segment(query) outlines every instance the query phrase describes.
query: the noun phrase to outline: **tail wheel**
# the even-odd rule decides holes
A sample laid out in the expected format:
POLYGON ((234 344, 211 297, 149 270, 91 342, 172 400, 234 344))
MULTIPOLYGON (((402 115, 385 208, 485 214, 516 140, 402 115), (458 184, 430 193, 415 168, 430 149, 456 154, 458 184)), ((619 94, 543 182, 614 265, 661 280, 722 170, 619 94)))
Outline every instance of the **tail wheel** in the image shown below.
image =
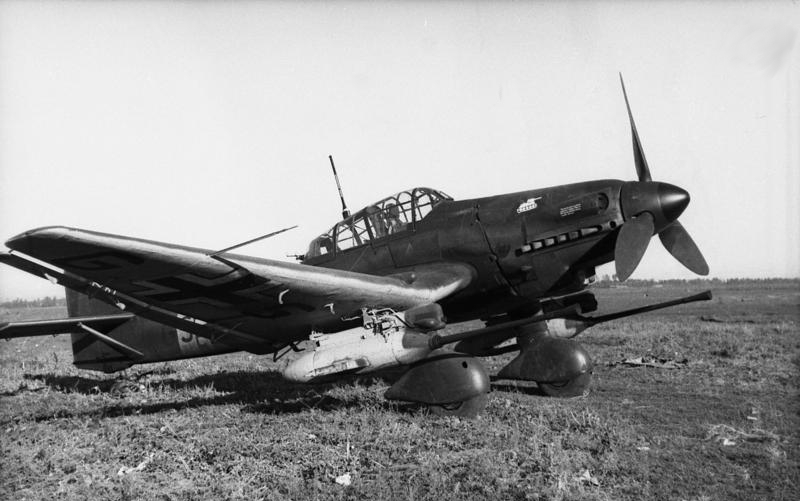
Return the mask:
POLYGON ((488 402, 488 393, 484 393, 475 397, 462 401, 450 404, 434 405, 429 406, 430 411, 433 415, 440 416, 452 416, 472 419, 476 417, 485 409, 488 402))
POLYGON ((588 395, 589 391, 589 387, 591 380, 591 372, 586 372, 570 380, 555 382, 537 382, 538 387, 547 395, 553 397, 564 398, 575 397, 588 395))

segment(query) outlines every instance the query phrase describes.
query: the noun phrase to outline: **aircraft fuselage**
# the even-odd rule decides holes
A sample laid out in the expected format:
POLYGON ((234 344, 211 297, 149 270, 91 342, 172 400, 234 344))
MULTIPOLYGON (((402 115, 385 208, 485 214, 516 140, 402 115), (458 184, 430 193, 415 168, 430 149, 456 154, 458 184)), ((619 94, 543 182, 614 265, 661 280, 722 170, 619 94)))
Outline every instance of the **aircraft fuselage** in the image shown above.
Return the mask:
MULTIPOLYGON (((467 263, 475 269, 476 277, 468 287, 441 303, 450 321, 462 321, 503 313, 529 305, 538 298, 581 291, 594 275, 595 266, 614 260, 615 229, 623 222, 620 193, 625 182, 617 180, 598 180, 467 200, 442 200, 423 218, 414 221, 403 231, 372 239, 361 245, 304 259, 306 264, 383 275, 403 273, 412 281, 415 268, 443 261, 467 263)), ((351 217, 356 220, 363 210, 351 217)))

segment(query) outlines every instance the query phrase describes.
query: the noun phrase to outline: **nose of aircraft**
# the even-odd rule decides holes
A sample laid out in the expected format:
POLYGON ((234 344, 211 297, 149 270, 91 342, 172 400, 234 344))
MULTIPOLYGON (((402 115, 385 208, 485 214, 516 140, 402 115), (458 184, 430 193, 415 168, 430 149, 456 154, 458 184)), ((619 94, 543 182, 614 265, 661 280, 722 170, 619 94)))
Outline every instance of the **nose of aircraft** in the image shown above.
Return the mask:
POLYGON ((691 197, 686 190, 668 183, 649 181, 633 181, 624 183, 621 193, 621 204, 625 220, 628 220, 644 212, 650 213, 653 217, 656 231, 667 226, 677 219, 687 207, 691 197))
POLYGON ((688 192, 681 188, 667 183, 658 182, 657 195, 662 214, 667 222, 672 222, 678 219, 678 218, 689 204, 690 196, 688 192))

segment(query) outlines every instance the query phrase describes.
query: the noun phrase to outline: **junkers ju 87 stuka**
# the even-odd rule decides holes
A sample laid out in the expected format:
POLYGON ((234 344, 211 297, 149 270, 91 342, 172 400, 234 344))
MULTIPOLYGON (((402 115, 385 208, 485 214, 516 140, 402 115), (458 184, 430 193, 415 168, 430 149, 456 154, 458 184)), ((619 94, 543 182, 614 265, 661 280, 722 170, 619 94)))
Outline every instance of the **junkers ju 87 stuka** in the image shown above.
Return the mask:
POLYGON ((470 416, 482 411, 491 384, 479 357, 518 352, 498 374, 503 378, 533 381, 549 396, 576 396, 588 392, 592 371, 591 355, 572 337, 596 323, 686 302, 709 299, 710 292, 604 316, 588 316, 598 305, 588 289, 598 265, 615 261, 618 278, 624 281, 635 270, 651 239, 656 233, 667 250, 688 269, 703 276, 709 272, 704 258, 678 219, 689 203, 689 193, 674 185, 653 181, 622 84, 633 137, 637 181, 598 180, 459 201, 436 189, 416 188, 391 195, 350 215, 342 197, 343 219, 313 241, 298 264, 231 253, 239 246, 213 251, 64 227, 47 227, 27 231, 5 242, 10 251, 0 254, 2 262, 65 286, 69 319, 11 323, 0 326, 0 338, 71 333, 75 366, 112 373, 138 364, 241 351, 279 356, 310 339, 309 347, 288 365, 282 374, 291 381, 308 382, 390 369, 398 375, 386 392, 386 398, 429 405, 434 412, 470 416), (445 326, 480 319, 486 326, 454 333, 445 326))

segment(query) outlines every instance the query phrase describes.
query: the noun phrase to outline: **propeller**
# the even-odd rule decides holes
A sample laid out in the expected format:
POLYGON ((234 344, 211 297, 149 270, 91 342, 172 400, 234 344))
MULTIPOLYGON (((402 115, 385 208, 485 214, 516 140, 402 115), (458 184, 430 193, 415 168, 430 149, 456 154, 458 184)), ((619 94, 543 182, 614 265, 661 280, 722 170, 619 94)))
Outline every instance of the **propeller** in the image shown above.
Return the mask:
POLYGON ((622 226, 618 235, 615 250, 615 260, 617 276, 621 280, 626 280, 633 272, 641 260, 649 244, 651 238, 654 232, 654 220, 652 215, 648 212, 643 212, 642 214, 629 220, 622 226))
POLYGON ((629 103, 621 72, 619 75, 631 127, 635 164, 639 181, 651 181, 651 176, 638 133, 629 103))
POLYGON ((653 181, 634 120, 622 76, 620 72, 620 80, 631 127, 633 149, 638 181, 627 182, 623 184, 620 194, 620 201, 625 221, 618 234, 614 252, 617 276, 619 280, 624 281, 632 274, 641 260, 649 244, 650 238, 657 232, 663 245, 669 253, 688 269, 700 275, 708 275, 709 269, 704 257, 689 234, 677 219, 688 205, 690 198, 686 191, 676 186, 666 183, 653 181))
POLYGON ((702 254, 691 237, 679 221, 676 220, 669 226, 659 233, 659 237, 663 245, 669 253, 688 269, 697 274, 705 276, 709 274, 709 268, 702 254))

